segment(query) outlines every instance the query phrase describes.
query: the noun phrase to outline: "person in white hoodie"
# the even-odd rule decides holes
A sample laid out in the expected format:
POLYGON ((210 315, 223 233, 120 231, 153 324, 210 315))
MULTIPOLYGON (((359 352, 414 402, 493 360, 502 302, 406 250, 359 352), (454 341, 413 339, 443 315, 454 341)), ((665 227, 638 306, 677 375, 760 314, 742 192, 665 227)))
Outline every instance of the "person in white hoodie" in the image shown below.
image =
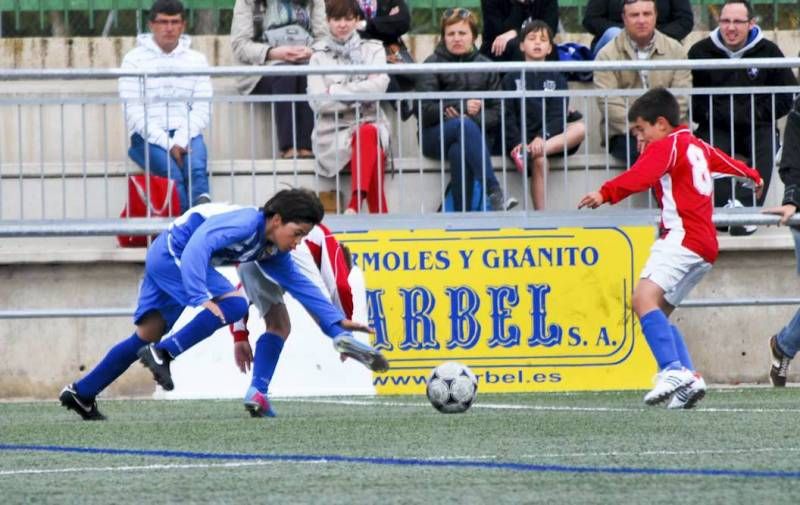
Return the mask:
MULTIPOLYGON (((119 79, 119 89, 131 142, 128 154, 145 172, 175 180, 183 212, 194 205, 210 202, 210 197, 207 170, 207 152, 202 132, 209 122, 212 88, 209 76, 123 77, 119 79)), ((208 68, 208 62, 203 54, 190 48, 190 38, 183 34, 186 24, 184 7, 180 0, 156 0, 149 11, 149 33, 138 35, 137 46, 126 54, 121 65, 122 70, 162 71, 203 69, 208 68)))

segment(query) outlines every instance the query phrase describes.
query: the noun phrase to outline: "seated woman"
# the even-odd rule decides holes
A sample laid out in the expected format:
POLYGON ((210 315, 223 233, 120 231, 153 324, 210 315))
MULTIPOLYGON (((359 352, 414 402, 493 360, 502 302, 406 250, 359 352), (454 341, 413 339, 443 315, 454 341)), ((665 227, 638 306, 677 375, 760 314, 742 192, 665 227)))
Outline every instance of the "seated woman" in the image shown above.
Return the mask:
MULTIPOLYGON (((231 40, 235 65, 289 65, 306 64, 311 56, 311 43, 326 34, 324 0, 236 0, 231 27, 231 40)), ((293 102, 283 100, 274 103, 275 125, 281 158, 311 158, 311 133, 313 126, 313 113, 306 102, 293 102)), ((240 94, 268 95, 304 94, 307 84, 305 75, 267 75, 262 77, 256 76, 241 76, 237 78, 237 86, 240 94)))
MULTIPOLYGON (((530 189, 534 210, 545 209, 545 176, 548 158, 576 152, 585 136, 585 126, 582 120, 570 121, 572 115, 566 110, 565 103, 569 99, 562 97, 543 98, 527 96, 524 109, 521 98, 508 101, 506 108, 506 152, 515 162, 521 174, 533 168, 530 189), (525 133, 521 130, 523 110, 525 118, 525 133), (525 152, 529 158, 524 162, 525 152)), ((520 37, 520 49, 532 69, 536 62, 544 62, 555 49, 553 33, 548 25, 542 21, 530 19, 522 25, 520 37)), ((564 90, 568 89, 566 75, 562 72, 525 70, 524 86, 519 73, 510 72, 503 78, 502 89, 512 91, 526 90, 534 92, 564 90)))
MULTIPOLYGON (((511 198, 506 202, 492 166, 486 133, 499 127, 500 103, 496 100, 448 98, 441 100, 422 100, 420 116, 422 151, 425 156, 438 159, 443 155, 449 161, 451 176, 451 191, 455 211, 476 210, 468 202, 473 202, 473 188, 476 182, 485 185, 482 189, 486 197, 478 206, 482 210, 506 210, 516 205, 517 201, 511 198)), ((441 20, 441 40, 425 63, 490 62, 488 58, 479 53, 474 44, 478 24, 476 16, 467 8, 446 9, 441 20)), ((416 90, 420 92, 444 92, 494 91, 499 89, 500 79, 497 73, 436 73, 418 74, 416 90)))
MULTIPOLYGON (((328 95, 330 99, 311 98, 310 104, 316 115, 312 143, 320 175, 333 178, 349 165, 352 176, 352 196, 345 213, 360 212, 364 198, 371 213, 387 213, 384 186, 385 147, 389 145, 389 124, 376 101, 357 101, 358 93, 384 93, 390 81, 387 74, 356 75, 352 74, 308 75, 308 93, 313 96, 328 95)), ((386 62, 385 52, 381 41, 362 39, 355 30, 362 14, 357 0, 328 0, 326 10, 330 35, 313 45, 310 66, 380 65, 386 62)))

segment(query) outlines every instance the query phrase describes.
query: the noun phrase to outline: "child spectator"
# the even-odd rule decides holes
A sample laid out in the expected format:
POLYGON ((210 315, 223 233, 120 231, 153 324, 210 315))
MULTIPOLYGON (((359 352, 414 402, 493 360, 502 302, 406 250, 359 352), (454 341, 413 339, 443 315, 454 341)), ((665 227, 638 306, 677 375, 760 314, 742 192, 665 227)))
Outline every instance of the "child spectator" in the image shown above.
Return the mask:
POLYGON ((580 201, 578 207, 596 208, 607 202, 614 204, 634 193, 652 189, 661 210, 660 232, 633 293, 632 306, 640 321, 642 331, 659 367, 658 379, 654 388, 643 397, 646 404, 655 405, 672 397, 669 408, 692 408, 705 395, 706 385, 702 377, 696 373, 681 333, 667 320, 673 310, 710 269, 718 254, 716 230, 712 222, 713 172, 748 178, 755 183, 756 194, 763 190, 763 181, 758 172, 694 136, 686 125, 680 125, 680 107, 674 96, 664 88, 654 88, 637 99, 630 108, 628 117, 641 149, 641 156, 629 170, 608 181, 597 191, 586 194, 580 201))
MULTIPOLYGON (((568 124, 567 97, 544 98, 528 97, 525 103, 525 134, 521 132, 523 108, 521 100, 511 100, 506 107, 506 152, 511 156, 520 172, 525 174, 525 168, 533 167, 533 175, 530 188, 534 210, 545 209, 545 175, 548 157, 562 155, 566 149, 567 154, 572 154, 577 150, 585 136, 585 125, 579 120, 568 124), (527 162, 523 161, 527 153, 527 162)), ((522 25, 520 37, 520 48, 527 62, 543 62, 554 49, 553 34, 549 26, 541 20, 528 20, 522 25)), ((566 76, 559 72, 530 70, 525 72, 524 84, 518 73, 505 74, 502 83, 503 90, 551 91, 568 89, 566 76)))

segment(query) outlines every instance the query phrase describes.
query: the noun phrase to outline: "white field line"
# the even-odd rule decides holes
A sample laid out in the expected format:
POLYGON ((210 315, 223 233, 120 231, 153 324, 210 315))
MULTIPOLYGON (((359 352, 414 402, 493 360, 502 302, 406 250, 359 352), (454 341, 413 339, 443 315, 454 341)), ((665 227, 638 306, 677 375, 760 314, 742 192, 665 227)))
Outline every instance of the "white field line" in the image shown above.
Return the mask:
MULTIPOLYGON (((63 468, 39 469, 0 470, 0 476, 36 474, 74 473, 81 472, 105 472, 128 471, 140 471, 186 469, 231 468, 254 466, 262 466, 288 463, 285 461, 278 461, 257 460, 253 461, 216 463, 169 464, 134 465, 118 466, 92 467, 69 467, 63 468)), ((308 463, 312 464, 327 463, 322 459, 317 461, 294 461, 291 463, 308 463)))
MULTIPOLYGON (((655 409, 651 407, 582 407, 560 406, 530 405, 502 404, 487 404, 477 403, 471 407, 477 409, 509 410, 551 411, 584 412, 596 413, 601 412, 642 412, 655 409)), ((363 406, 376 406, 418 408, 431 407, 427 402, 402 402, 377 400, 362 400, 311 398, 276 398, 276 400, 284 402, 329 404, 363 406)), ((701 406, 691 412, 700 413, 800 413, 800 408, 705 408, 701 406)))

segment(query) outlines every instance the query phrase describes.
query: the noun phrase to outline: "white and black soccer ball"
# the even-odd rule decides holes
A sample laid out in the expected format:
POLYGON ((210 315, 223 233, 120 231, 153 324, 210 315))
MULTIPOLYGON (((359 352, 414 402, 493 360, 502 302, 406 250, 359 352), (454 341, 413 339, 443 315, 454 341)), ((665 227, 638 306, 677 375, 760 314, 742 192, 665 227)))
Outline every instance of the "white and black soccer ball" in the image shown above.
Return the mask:
POLYGON ((476 375, 466 366, 458 362, 450 361, 442 364, 433 369, 428 379, 426 393, 429 400, 436 409, 443 413, 463 413, 475 402, 478 387, 476 375))

